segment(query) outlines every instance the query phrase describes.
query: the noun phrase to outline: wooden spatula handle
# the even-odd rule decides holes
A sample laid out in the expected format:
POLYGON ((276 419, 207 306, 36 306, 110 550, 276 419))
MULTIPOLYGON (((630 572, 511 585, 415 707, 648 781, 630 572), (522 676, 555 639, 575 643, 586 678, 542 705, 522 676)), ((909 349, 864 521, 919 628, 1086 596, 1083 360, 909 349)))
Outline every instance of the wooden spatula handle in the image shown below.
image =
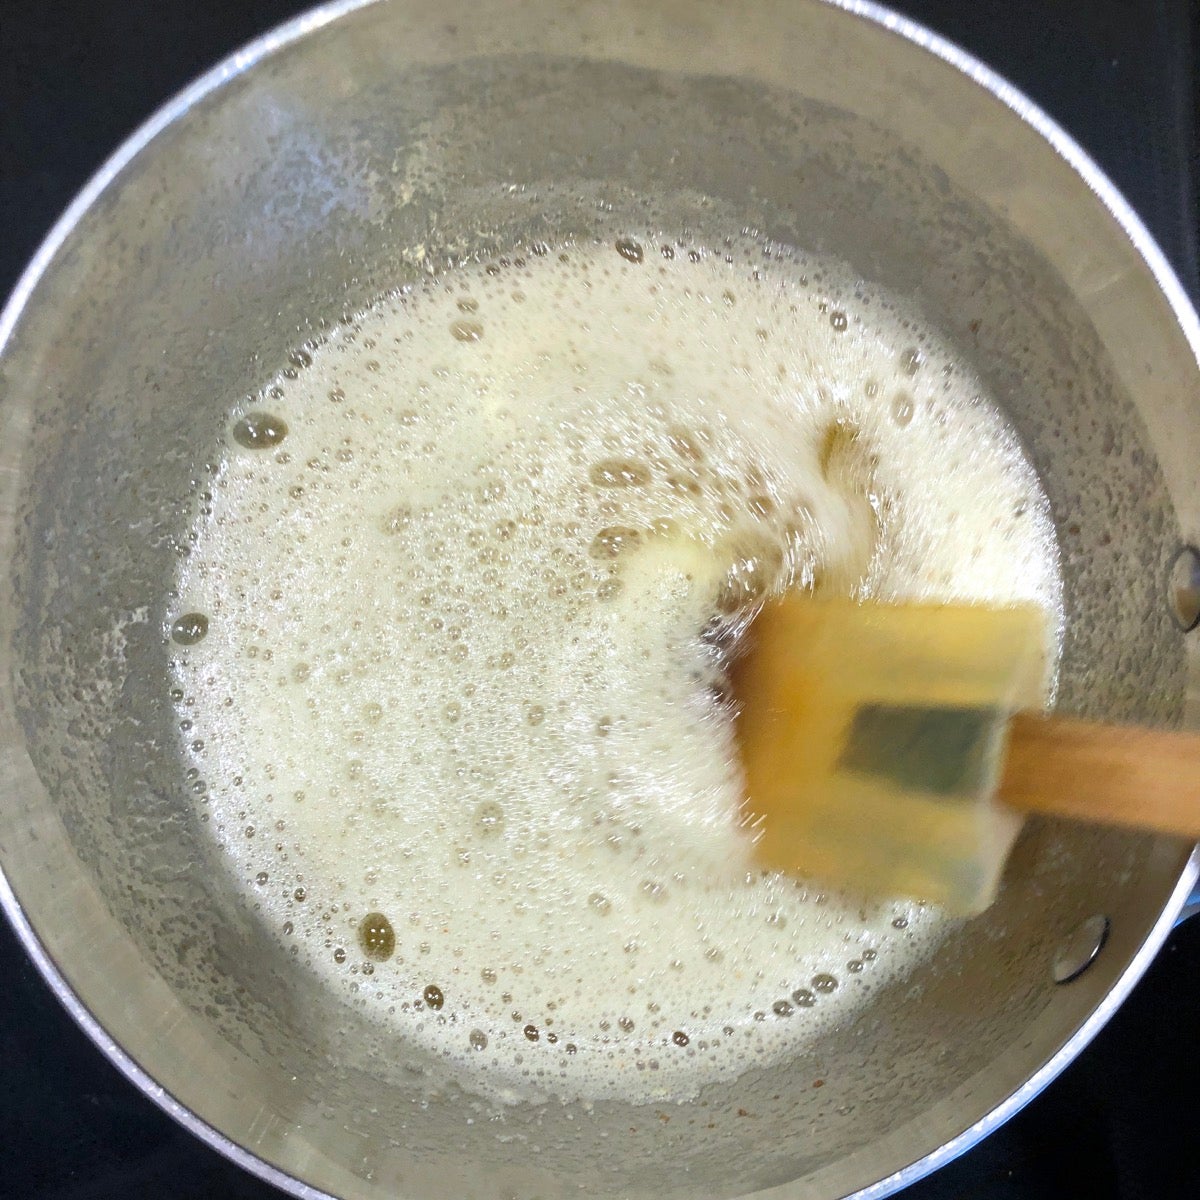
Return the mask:
POLYGON ((1001 800, 1020 811, 1180 835, 1200 840, 1200 734, 1108 725, 1075 719, 1017 714, 1010 724, 1008 749, 998 794, 1001 800))

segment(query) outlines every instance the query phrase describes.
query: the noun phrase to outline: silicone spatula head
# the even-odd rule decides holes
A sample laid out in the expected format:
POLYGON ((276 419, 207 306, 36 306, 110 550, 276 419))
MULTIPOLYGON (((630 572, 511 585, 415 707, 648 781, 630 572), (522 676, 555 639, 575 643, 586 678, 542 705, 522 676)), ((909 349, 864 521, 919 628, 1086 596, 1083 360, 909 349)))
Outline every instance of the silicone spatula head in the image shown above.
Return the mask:
POLYGON ((962 915, 983 911, 994 898, 1003 866, 1022 819, 994 801, 1008 718, 1017 709, 1042 707, 1045 690, 1046 616, 1035 606, 995 608, 967 605, 876 605, 793 594, 768 605, 754 621, 732 680, 740 711, 736 729, 746 786, 746 819, 756 837, 756 854, 761 864, 871 895, 916 897, 962 915))

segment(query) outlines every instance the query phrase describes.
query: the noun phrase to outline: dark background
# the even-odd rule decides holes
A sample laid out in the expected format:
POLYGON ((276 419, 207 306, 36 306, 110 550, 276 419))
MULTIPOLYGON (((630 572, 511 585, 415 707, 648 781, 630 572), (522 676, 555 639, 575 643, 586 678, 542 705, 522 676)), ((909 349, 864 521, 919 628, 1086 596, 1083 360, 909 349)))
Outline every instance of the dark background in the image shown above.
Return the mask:
MULTIPOLYGON (((949 37, 992 65, 1049 111, 1099 161, 1145 220, 1195 300, 1200 297, 1197 261, 1200 167, 1200 0, 896 0, 894 6, 949 37)), ((46 0, 0 0, 0 296, 7 293, 44 234, 83 183, 128 133, 179 88, 239 45, 306 7, 292 0, 96 0, 88 8, 46 0)), ((1081 1196, 1091 1200, 1198 1200, 1200 1196, 1200 917, 1176 931, 1129 1001, 1083 1055, 1021 1114, 964 1157, 903 1193, 905 1200, 1033 1200, 1081 1196)), ((0 1198, 18 1200, 272 1200, 281 1194, 245 1174, 174 1125, 112 1068, 55 1002, 4 922, 0 923, 0 1198)))

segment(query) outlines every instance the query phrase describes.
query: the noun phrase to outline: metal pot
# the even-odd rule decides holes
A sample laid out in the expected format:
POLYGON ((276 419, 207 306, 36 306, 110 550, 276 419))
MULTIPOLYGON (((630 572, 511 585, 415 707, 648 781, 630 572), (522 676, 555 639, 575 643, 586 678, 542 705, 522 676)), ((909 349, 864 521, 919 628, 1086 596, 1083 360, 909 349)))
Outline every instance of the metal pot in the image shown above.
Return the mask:
POLYGON ((1067 626, 1059 704, 1106 718, 1196 724, 1198 647, 1172 614, 1168 572, 1196 570, 1184 547, 1200 542, 1200 324, 1150 236, 1111 185, 1060 129, 1000 79, 933 35, 866 2, 607 0, 580 3, 335 3, 289 24, 218 67, 158 114, 115 155, 55 227, 0 318, 0 560, 2 567, 0 901, 52 988, 113 1061, 150 1096, 211 1145, 299 1197, 766 1196, 786 1200, 886 1195, 953 1157, 1021 1107, 1078 1053, 1124 998, 1165 936, 1198 872, 1189 847, 1172 840, 1031 822, 1018 845, 998 904, 951 935, 934 959, 800 1059, 713 1090, 670 1115, 619 1104, 542 1103, 484 1120, 465 1092, 428 1088, 365 1020, 317 987, 265 935, 224 878, 188 801, 166 687, 168 592, 196 487, 229 398, 256 386, 312 326, 432 267, 539 236, 582 235, 651 196, 661 224, 715 233, 744 226, 850 261, 861 274, 909 297, 970 356, 1022 435, 1054 507, 1065 571, 1067 626), (566 204, 566 184, 596 205, 566 204))

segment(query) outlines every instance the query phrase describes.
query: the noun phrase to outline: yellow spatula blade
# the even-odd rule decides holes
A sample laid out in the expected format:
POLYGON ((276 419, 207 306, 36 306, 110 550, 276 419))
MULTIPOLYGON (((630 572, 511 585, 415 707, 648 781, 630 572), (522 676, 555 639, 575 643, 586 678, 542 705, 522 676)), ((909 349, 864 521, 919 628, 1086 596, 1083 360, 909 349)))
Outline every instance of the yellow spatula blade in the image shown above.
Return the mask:
POLYGON ((917 897, 964 915, 980 911, 993 900, 1004 861, 1022 818, 993 801, 1008 717, 1018 709, 1042 707, 1045 683, 1045 615, 1035 606, 1002 608, 962 605, 874 605, 796 595, 767 606, 750 630, 750 649, 735 671, 735 692, 741 707, 737 730, 746 782, 746 817, 757 836, 756 853, 762 864, 877 895, 917 897))

